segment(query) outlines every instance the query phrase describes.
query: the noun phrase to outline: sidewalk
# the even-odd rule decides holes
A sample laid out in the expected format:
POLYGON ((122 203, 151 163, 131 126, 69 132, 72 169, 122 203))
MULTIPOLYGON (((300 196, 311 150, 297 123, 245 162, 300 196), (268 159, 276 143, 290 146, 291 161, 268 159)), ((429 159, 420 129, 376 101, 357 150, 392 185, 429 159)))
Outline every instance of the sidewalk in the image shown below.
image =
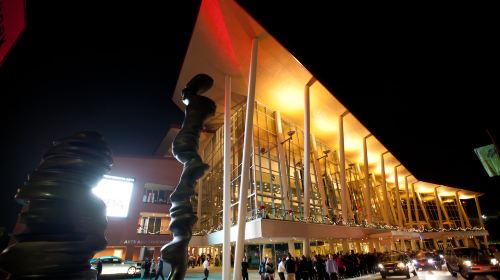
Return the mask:
MULTIPOLYGON (((193 268, 189 268, 186 275, 185 279, 202 279, 204 278, 203 269, 202 267, 197 267, 193 268)), ((222 267, 216 267, 212 266, 210 267, 209 268, 209 275, 208 279, 222 279, 222 267)), ((253 269, 249 270, 249 280, 259 280, 261 279, 256 269, 253 269)), ((233 272, 233 269, 231 269, 231 276, 233 272)), ((276 274, 276 278, 278 278, 277 273, 276 274)))
MULTIPOLYGON (((185 279, 198 279, 200 280, 204 278, 203 269, 202 267, 196 267, 194 268, 189 268, 186 275, 185 279)), ((222 279, 222 267, 217 267, 211 266, 209 269, 209 280, 222 279)), ((261 280, 260 276, 255 268, 249 271, 249 280, 261 280)), ((378 275, 376 274, 372 274, 370 275, 364 275, 360 277, 353 278, 349 278, 346 280, 355 280, 373 277, 378 275)), ((275 279, 279 279, 278 275, 279 274, 275 273, 275 279)), ((231 279, 232 277, 233 269, 231 269, 231 279)), ((139 278, 134 278, 137 279, 139 278)))
MULTIPOLYGON (((202 267, 197 267, 193 268, 189 268, 186 275, 185 279, 202 279, 204 278, 203 269, 202 267)), ((208 279, 222 279, 221 270, 223 269, 220 267, 213 267, 213 266, 209 268, 209 275, 208 279)), ((261 278, 256 269, 251 269, 253 270, 249 270, 249 280, 260 280, 261 278)), ((377 274, 371 274, 369 275, 365 275, 358 277, 352 278, 348 278, 348 280, 354 280, 368 278, 379 275, 377 274)), ((275 279, 279 279, 277 272, 275 274, 275 279)), ((233 272, 233 269, 231 269, 231 276, 233 272)))

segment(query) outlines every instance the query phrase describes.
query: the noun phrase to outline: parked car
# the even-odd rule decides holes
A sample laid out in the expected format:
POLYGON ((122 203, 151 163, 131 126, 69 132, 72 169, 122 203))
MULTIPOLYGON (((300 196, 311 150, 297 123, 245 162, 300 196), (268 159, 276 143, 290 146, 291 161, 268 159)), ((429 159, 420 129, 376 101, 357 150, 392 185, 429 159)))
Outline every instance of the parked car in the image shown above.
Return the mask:
POLYGON ((415 257, 413 261, 414 264, 417 270, 420 269, 434 269, 439 270, 443 264, 443 260, 440 256, 435 254, 431 252, 419 252, 415 257))
POLYGON ((122 274, 135 275, 141 273, 141 263, 125 260, 115 256, 102 256, 97 258, 91 259, 90 264, 95 269, 97 264, 97 260, 100 259, 102 263, 102 275, 122 274))
POLYGON ((387 276, 395 276, 397 275, 402 276, 406 276, 406 278, 411 278, 410 273, 413 273, 414 276, 417 276, 416 268, 411 260, 407 255, 400 253, 390 253, 392 254, 383 255, 379 261, 378 266, 382 279, 386 279, 387 276))
POLYGON ((448 270, 455 278, 459 272, 465 279, 473 279, 475 275, 494 275, 498 277, 500 274, 500 267, 497 259, 486 250, 480 250, 476 248, 458 247, 460 248, 448 248, 445 253, 445 258, 448 270))

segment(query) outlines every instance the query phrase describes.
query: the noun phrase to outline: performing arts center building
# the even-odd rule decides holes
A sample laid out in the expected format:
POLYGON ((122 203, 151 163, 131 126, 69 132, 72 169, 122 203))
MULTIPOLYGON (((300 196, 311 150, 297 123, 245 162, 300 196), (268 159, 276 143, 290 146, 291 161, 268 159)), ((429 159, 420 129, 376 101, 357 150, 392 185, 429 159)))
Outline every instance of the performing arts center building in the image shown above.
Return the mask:
MULTIPOLYGON (((418 179, 361 123, 335 97, 335 91, 327 88, 244 10, 233 1, 202 1, 200 9, 172 99, 182 111, 185 107, 179 94, 189 80, 198 73, 205 73, 214 78, 214 85, 205 95, 217 102, 217 114, 208 121, 200 139, 199 153, 210 166, 209 171, 199 180, 193 202, 198 218, 190 248, 193 253, 210 252, 214 256, 221 253, 223 243, 244 247, 245 255, 252 257, 251 262, 257 265, 259 256, 280 257, 289 252, 296 255, 324 254, 331 252, 405 250, 425 248, 434 249, 450 246, 479 246, 487 241, 488 232, 484 228, 478 198, 482 194, 465 189, 426 182, 418 179), (228 229, 224 238, 223 224, 228 229)), ((157 155, 171 158, 171 144, 178 129, 170 129, 157 151, 157 155)), ((168 213, 163 216, 158 231, 167 234, 147 246, 155 246, 158 256, 161 240, 168 242, 168 213)), ((140 218, 137 228, 133 227, 140 217, 159 209, 146 209, 134 211, 132 231, 142 230, 145 224, 140 218)), ((180 167, 161 172, 178 172, 162 184, 173 186, 180 173, 180 167)), ((138 192, 140 197, 146 205, 150 197, 138 192)), ((136 249, 136 253, 126 255, 137 257, 145 254, 136 249)), ((149 189, 162 188, 150 184, 149 189)), ((233 254, 238 255, 233 246, 233 254)))
MULTIPOLYGON (((281 256, 287 252, 306 255, 332 252, 401 250, 425 248, 434 249, 450 246, 479 246, 487 241, 478 198, 482 194, 464 189, 426 182, 418 179, 361 123, 335 97, 335 92, 327 88, 246 12, 234 1, 202 1, 199 13, 172 99, 184 111, 180 93, 187 82, 198 73, 206 73, 214 78, 214 87, 204 94, 217 102, 217 113, 208 123, 201 137, 199 153, 211 168, 198 183, 195 209, 199 218, 193 240, 217 247, 224 243, 224 220, 232 226, 230 233, 231 242, 238 241, 238 224, 244 224, 244 239, 246 255, 258 262, 254 255, 281 256), (230 200, 226 218, 224 218, 224 188, 230 200), (225 138, 224 130, 231 132, 225 138), (247 210, 240 214, 239 208, 247 210)), ((167 155, 176 130, 170 130, 157 153, 167 155)))

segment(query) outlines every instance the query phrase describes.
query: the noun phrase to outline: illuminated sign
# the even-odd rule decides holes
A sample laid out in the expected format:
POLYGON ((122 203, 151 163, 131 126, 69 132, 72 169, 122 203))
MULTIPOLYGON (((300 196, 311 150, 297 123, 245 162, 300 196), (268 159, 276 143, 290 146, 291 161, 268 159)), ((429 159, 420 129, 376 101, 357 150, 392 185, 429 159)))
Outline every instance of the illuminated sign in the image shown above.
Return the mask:
POLYGON ((7 55, 8 51, 10 50, 17 40, 25 28, 25 4, 23 0, 0 0, 0 66, 7 55))
POLYGON ((113 176, 104 175, 104 178, 91 190, 94 194, 103 200, 106 205, 107 209, 107 216, 112 217, 128 217, 128 211, 133 189, 134 179, 130 178, 126 178, 113 176))

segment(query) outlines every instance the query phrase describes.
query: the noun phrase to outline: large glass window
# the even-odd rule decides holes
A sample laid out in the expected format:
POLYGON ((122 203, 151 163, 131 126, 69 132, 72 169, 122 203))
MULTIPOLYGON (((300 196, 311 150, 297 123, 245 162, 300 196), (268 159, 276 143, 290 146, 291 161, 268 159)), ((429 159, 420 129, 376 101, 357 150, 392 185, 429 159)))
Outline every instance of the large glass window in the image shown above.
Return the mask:
POLYGON ((170 221, 170 217, 166 214, 162 213, 155 213, 141 212, 139 218, 137 229, 138 234, 170 234, 170 231, 168 229, 170 221))
POLYGON ((166 204, 170 204, 170 195, 174 187, 172 186, 161 185, 161 184, 146 183, 144 187, 143 193, 143 197, 142 201, 145 203, 166 204))

